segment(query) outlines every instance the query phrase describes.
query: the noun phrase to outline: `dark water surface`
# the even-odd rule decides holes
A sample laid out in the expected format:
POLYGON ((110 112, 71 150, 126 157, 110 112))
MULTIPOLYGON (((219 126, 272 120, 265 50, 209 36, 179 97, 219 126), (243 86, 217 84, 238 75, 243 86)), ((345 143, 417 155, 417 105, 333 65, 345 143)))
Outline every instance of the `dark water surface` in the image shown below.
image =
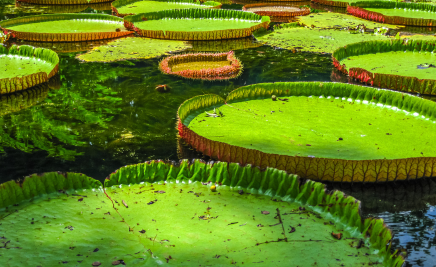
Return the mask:
MULTIPOLYGON (((97 42, 81 44, 73 43, 64 45, 56 44, 32 43, 32 45, 50 48, 56 51, 73 51, 60 54, 60 73, 58 78, 51 81, 52 90, 47 86, 38 89, 40 93, 32 106, 23 106, 20 111, 11 112, 10 105, 15 101, 11 97, 0 99, 0 183, 21 178, 30 174, 51 171, 66 171, 83 173, 101 181, 112 172, 124 165, 133 164, 155 159, 177 160, 181 157, 202 157, 182 145, 183 151, 178 151, 179 142, 176 129, 176 112, 182 102, 196 95, 210 93, 225 97, 230 91, 245 85, 266 82, 303 81, 347 81, 347 78, 334 71, 330 55, 299 53, 255 44, 252 39, 225 42, 205 42, 193 44, 193 51, 217 51, 231 46, 244 65, 244 72, 238 79, 222 82, 194 81, 161 74, 157 67, 161 58, 111 63, 80 63, 74 56, 101 43, 97 42), (157 93, 155 86, 167 83, 173 89, 168 93, 157 93)), ((328 184, 329 189, 339 189, 363 201, 362 208, 365 215, 383 218, 395 234, 394 248, 404 247, 408 253, 407 266, 436 266, 436 208, 436 179, 424 179, 417 182, 405 182, 393 184, 365 185, 348 185, 328 184)), ((15 8, 0 2, 0 19, 51 11, 39 6, 15 8)), ((109 12, 106 7, 96 10, 86 6, 77 12, 109 12)))

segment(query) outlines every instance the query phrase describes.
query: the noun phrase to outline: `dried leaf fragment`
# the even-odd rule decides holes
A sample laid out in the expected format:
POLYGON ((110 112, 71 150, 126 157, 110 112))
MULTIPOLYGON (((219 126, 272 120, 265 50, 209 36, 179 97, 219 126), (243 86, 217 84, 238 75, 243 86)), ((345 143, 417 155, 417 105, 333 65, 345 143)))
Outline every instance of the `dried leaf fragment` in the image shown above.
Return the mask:
POLYGON ((128 205, 127 204, 123 199, 122 202, 127 209, 128 207, 128 205))
POLYGON ((332 232, 331 235, 336 239, 340 240, 342 237, 342 233, 336 233, 332 232))

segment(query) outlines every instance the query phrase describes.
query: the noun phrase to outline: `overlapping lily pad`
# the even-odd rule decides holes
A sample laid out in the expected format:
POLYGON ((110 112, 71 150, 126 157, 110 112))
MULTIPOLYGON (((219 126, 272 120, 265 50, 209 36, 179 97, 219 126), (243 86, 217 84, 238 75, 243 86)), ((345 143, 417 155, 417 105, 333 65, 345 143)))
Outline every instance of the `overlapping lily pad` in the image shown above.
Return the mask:
POLYGON ((125 29, 120 18, 113 16, 97 14, 50 14, 48 15, 30 16, 1 21, 0 26, 6 31, 11 33, 13 37, 20 39, 32 41, 56 42, 81 41, 85 41, 107 39, 128 35, 132 32, 125 29))
POLYGON ((434 54, 436 51, 436 41, 408 40, 396 40, 394 41, 383 41, 358 43, 336 50, 333 55, 335 67, 347 74, 363 82, 385 88, 417 93, 436 95, 436 61, 434 54))
POLYGON ((238 77, 242 72, 243 67, 240 61, 234 56, 234 52, 231 51, 226 53, 205 53, 187 54, 171 56, 164 59, 159 63, 159 68, 163 73, 167 74, 180 76, 186 78, 208 80, 212 81, 217 80, 226 80, 238 77))
POLYGON ((432 26, 436 25, 436 6, 434 5, 418 3, 409 3, 386 1, 364 1, 360 2, 351 3, 347 8, 348 13, 361 18, 378 22, 398 25, 421 26, 432 26))
POLYGON ((354 28, 364 25, 366 28, 371 29, 382 27, 388 27, 394 29, 399 27, 395 25, 390 25, 374 22, 372 22, 346 14, 335 13, 329 12, 323 12, 321 13, 313 13, 308 16, 299 17, 298 21, 302 24, 309 27, 324 28, 346 28, 344 27, 354 28))
POLYGON ((328 194, 323 184, 312 182, 302 183, 297 177, 275 169, 260 170, 255 168, 223 163, 207 164, 195 160, 191 165, 185 161, 179 166, 154 161, 142 164, 127 166, 110 175, 103 190, 100 182, 81 174, 69 173, 50 173, 28 177, 20 185, 13 181, 0 185, 0 216, 4 229, 1 242, 8 257, 1 257, 6 265, 51 265, 61 263, 68 266, 79 262, 86 266, 104 266, 124 264, 130 266, 153 266, 157 265, 194 266, 206 264, 216 266, 238 264, 264 266, 287 266, 291 263, 303 266, 319 263, 356 265, 361 263, 397 267, 401 266, 405 260, 396 252, 391 255, 391 244, 392 234, 381 219, 361 219, 359 201, 338 191, 328 194))
POLYGON ((169 52, 174 52, 190 48, 191 46, 185 42, 174 40, 164 40, 145 38, 139 38, 129 37, 127 38, 119 39, 102 46, 96 47, 87 53, 76 56, 79 59, 88 62, 111 62, 123 60, 145 59, 157 57, 165 55, 169 52))
POLYGON ((15 6, 10 6, 10 10, 5 10, 4 14, 5 13, 19 14, 23 12, 26 13, 31 13, 35 14, 42 13, 46 14, 53 13, 78 13, 83 11, 89 8, 96 10, 102 11, 107 10, 111 10, 111 6, 110 2, 106 2, 93 4, 89 4, 65 5, 51 5, 31 4, 17 1, 15 6))
POLYGON ((209 1, 202 3, 200 1, 190 0, 155 0, 151 1, 147 0, 144 1, 140 0, 117 0, 111 4, 113 12, 118 16, 124 17, 124 16, 137 14, 142 13, 155 12, 165 10, 178 9, 201 8, 220 8, 222 3, 211 1, 209 1))
POLYGON ((223 161, 247 163, 262 167, 274 167, 312 179, 347 182, 372 182, 416 179, 435 175, 436 149, 429 145, 436 136, 436 104, 430 101, 396 92, 346 84, 332 83, 303 83, 292 83, 257 84, 239 88, 229 94, 226 100, 214 95, 198 96, 184 102, 179 109, 179 135, 195 149, 211 157, 223 161))
POLYGON ((48 81, 53 76, 58 72, 59 66, 59 58, 56 53, 48 49, 36 48, 25 45, 18 47, 14 45, 10 49, 0 46, 0 94, 5 94, 20 91, 48 81))
POLYGON ((368 33, 361 33, 358 31, 338 30, 332 29, 314 29, 303 27, 293 24, 283 24, 280 29, 278 26, 273 32, 255 33, 255 37, 260 41, 272 46, 279 47, 285 49, 302 51, 331 53, 336 49, 345 45, 357 42, 373 40, 385 40, 389 38, 382 35, 376 35, 368 33))
POLYGON ((156 12, 146 13, 124 17, 126 28, 133 29, 140 35, 146 37, 161 39, 192 40, 215 40, 248 37, 256 30, 262 28, 267 28, 270 21, 269 17, 263 15, 263 17, 253 13, 231 10, 203 9, 184 9, 180 10, 167 10, 156 12))
POLYGON ((263 46, 263 44, 254 40, 254 38, 250 37, 244 37, 246 38, 231 39, 227 39, 212 41, 192 41, 188 43, 192 45, 192 49, 187 49, 192 51, 201 52, 224 52, 245 49, 254 48, 258 47, 263 46))

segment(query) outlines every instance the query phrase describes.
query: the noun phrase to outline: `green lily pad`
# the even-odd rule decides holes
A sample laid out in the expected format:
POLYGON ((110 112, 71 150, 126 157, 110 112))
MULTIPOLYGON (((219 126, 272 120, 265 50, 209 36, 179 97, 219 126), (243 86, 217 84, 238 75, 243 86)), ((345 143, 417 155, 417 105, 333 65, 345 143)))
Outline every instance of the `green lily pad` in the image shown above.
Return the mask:
POLYGON ((412 51, 391 51, 389 52, 352 56, 345 58, 340 61, 341 64, 346 64, 347 68, 364 68, 372 72, 415 77, 419 79, 434 79, 436 76, 436 57, 431 53, 416 53, 412 51))
POLYGON ((397 161, 401 165, 418 158, 436 161, 436 149, 429 145, 436 136, 435 103, 413 96, 405 96, 400 93, 353 85, 332 83, 276 83, 272 84, 258 84, 239 88, 229 94, 226 100, 214 95, 198 96, 184 102, 179 109, 179 135, 196 149, 208 155, 221 160, 282 168, 290 172, 314 179, 337 179, 341 181, 376 181, 382 177, 387 180, 428 177, 426 163, 417 163, 419 171, 413 176, 403 172, 397 173, 382 164, 393 164, 397 161), (350 164, 362 164, 362 160, 379 167, 368 172, 351 168, 350 164), (275 101, 271 99, 272 94, 278 97, 275 101), (344 173, 337 172, 344 167, 344 173))
POLYGON ((398 28, 398 26, 379 23, 373 22, 345 14, 326 12, 321 13, 313 13, 307 16, 299 17, 298 21, 302 24, 309 27, 313 26, 319 28, 343 28, 347 27, 354 28, 359 25, 365 25, 365 27, 370 29, 382 27, 388 27, 393 29, 398 28))
POLYGON ((210 1, 202 3, 200 1, 188 0, 178 0, 158 1, 160 0, 152 1, 124 0, 117 0, 111 4, 114 8, 114 11, 120 16, 132 15, 141 13, 154 12, 165 10, 178 9, 201 8, 219 8, 222 3, 210 1))
POLYGON ((380 87, 403 91, 434 95, 436 92, 436 61, 433 54, 436 50, 436 41, 408 40, 399 40, 356 43, 350 45, 345 48, 340 48, 333 53, 334 65, 337 69, 363 82, 380 87))
POLYGON ((285 27, 278 29, 271 33, 263 35, 254 35, 258 40, 263 42, 268 45, 278 47, 285 49, 296 49, 300 51, 331 53, 338 48, 356 42, 374 40, 386 40, 388 37, 381 35, 377 35, 366 33, 353 32, 345 30, 319 29, 311 29, 303 27, 285 27))
POLYGON ((269 17, 257 15, 253 13, 233 10, 207 9, 183 9, 179 10, 167 10, 128 16, 124 18, 126 27, 133 29, 142 36, 147 37, 161 39, 194 40, 206 40, 227 39, 247 37, 254 31, 262 27, 267 28, 270 21, 269 17))
POLYGON ((18 47, 14 45, 10 49, 0 46, 0 94, 10 93, 23 90, 48 81, 48 79, 55 75, 58 71, 59 65, 59 58, 56 53, 48 49, 36 48, 25 45, 18 47))
POLYGON ((212 41, 190 41, 189 43, 193 47, 188 51, 205 52, 225 52, 244 49, 254 48, 259 47, 264 45, 260 42, 255 41, 252 37, 245 37, 247 38, 229 39, 220 40, 212 41))
POLYGON ((399 25, 422 26, 434 26, 436 22, 436 6, 422 3, 411 3, 387 1, 363 1, 361 2, 357 2, 350 4, 347 8, 347 12, 354 16, 379 22, 399 25))
POLYGON ((157 57, 165 55, 169 52, 174 52, 184 50, 192 47, 184 41, 151 39, 147 38, 139 38, 129 37, 127 38, 119 39, 102 46, 97 47, 86 53, 77 56, 78 59, 88 62, 110 62, 124 60, 144 59, 157 57))
POLYGON ((0 216, 4 229, 1 242, 5 249, 1 251, 3 264, 14 266, 33 264, 48 266, 61 263, 66 266, 73 266, 79 263, 86 266, 104 266, 123 264, 130 266, 154 266, 158 265, 191 266, 207 264, 217 266, 236 264, 267 266, 287 266, 291 263, 306 266, 315 262, 335 265, 380 264, 398 267, 405 261, 397 252, 391 255, 390 248, 391 233, 380 219, 362 219, 359 213, 360 202, 337 191, 328 195, 323 184, 309 181, 303 184, 297 177, 275 169, 264 170, 223 163, 208 164, 198 161, 189 164, 185 161, 179 166, 156 162, 127 166, 114 173, 106 181, 104 190, 99 182, 83 175, 72 173, 65 174, 53 173, 28 177, 19 185, 13 181, 0 185, 0 216))
POLYGON ((31 3, 29 4, 48 5, 74 5, 93 4, 97 4, 101 3, 112 2, 109 0, 22 0, 19 2, 31 3))
POLYGON ((42 15, 22 17, 3 21, 0 22, 0 26, 15 37, 21 39, 35 41, 53 41, 57 42, 68 41, 84 41, 105 39, 114 38, 130 34, 131 32, 125 29, 123 23, 122 19, 114 16, 98 14, 50 14, 46 15, 42 15))

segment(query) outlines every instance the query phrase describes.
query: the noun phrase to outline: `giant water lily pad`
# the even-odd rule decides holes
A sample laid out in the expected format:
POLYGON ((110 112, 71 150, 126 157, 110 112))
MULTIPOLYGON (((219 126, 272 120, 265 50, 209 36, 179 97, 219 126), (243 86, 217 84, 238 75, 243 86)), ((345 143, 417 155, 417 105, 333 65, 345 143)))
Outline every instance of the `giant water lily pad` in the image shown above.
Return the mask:
POLYGON ((203 9, 184 9, 180 10, 167 10, 156 12, 146 13, 124 17, 126 27, 133 29, 142 36, 147 37, 162 39, 193 40, 212 40, 238 38, 250 36, 252 32, 260 28, 268 26, 270 21, 269 17, 263 17, 253 13, 231 10, 203 9))
POLYGON ((164 59, 159 63, 159 68, 163 73, 167 74, 180 76, 186 78, 208 80, 212 81, 215 80, 224 80, 236 78, 241 74, 243 67, 239 60, 234 56, 234 52, 231 51, 226 53, 205 53, 187 54, 171 56, 164 59))
POLYGON ((158 57, 166 54, 169 52, 174 52, 190 48, 191 46, 185 42, 174 40, 164 40, 144 38, 139 38, 129 37, 127 38, 119 39, 102 46, 96 47, 87 53, 76 56, 78 59, 89 62, 110 62, 124 60, 144 59, 158 57))
POLYGON ((262 16, 268 16, 272 17, 272 21, 275 22, 277 17, 279 20, 277 21, 284 20, 282 19, 288 20, 292 17, 299 16, 305 16, 311 13, 310 8, 304 7, 298 7, 290 5, 287 5, 279 3, 257 3, 255 4, 249 4, 244 6, 243 9, 245 11, 252 12, 262 16))
POLYGON ((188 0, 161 0, 151 1, 129 0, 118 0, 112 3, 113 11, 119 16, 123 16, 137 14, 141 13, 154 12, 165 10, 178 9, 201 8, 220 8, 222 3, 210 1, 202 3, 200 1, 188 0))
POLYGON ((59 58, 56 53, 50 50, 41 48, 36 48, 25 45, 18 47, 14 45, 10 49, 0 46, 0 94, 11 93, 23 90, 45 82, 57 73, 59 68, 59 58))
POLYGON ((419 26, 434 26, 436 22, 436 6, 434 5, 418 3, 408 3, 388 1, 364 1, 360 2, 356 2, 347 7, 347 11, 352 15, 365 19, 383 23, 402 25, 419 26))
POLYGON ((367 28, 371 28, 371 29, 380 27, 399 28, 395 25, 389 25, 375 22, 371 22, 366 20, 349 15, 345 14, 326 12, 320 13, 313 13, 308 16, 299 17, 299 22, 304 25, 311 27, 313 26, 319 28, 344 28, 346 27, 355 28, 358 26, 364 25, 367 28))
POLYGON ((114 16, 95 14, 50 14, 48 15, 29 16, 7 20, 0 22, 0 26, 15 37, 21 39, 32 41, 58 42, 73 41, 84 41, 106 39, 115 38, 132 33, 124 28, 122 19, 114 16))
POLYGON ((397 40, 393 41, 366 42, 353 44, 335 51, 333 55, 335 67, 341 71, 363 82, 385 88, 424 94, 436 94, 436 61, 434 54, 436 51, 436 41, 418 40, 397 40))
POLYGON ((361 33, 356 31, 325 29, 312 29, 303 27, 293 26, 287 27, 286 24, 282 28, 276 29, 274 32, 255 36, 258 40, 263 42, 269 45, 286 49, 296 49, 302 51, 331 53, 338 48, 345 45, 357 42, 373 40, 386 40, 388 37, 381 35, 377 35, 366 33, 361 33))
POLYGON ((321 262, 332 265, 382 264, 386 266, 400 266, 404 261, 403 257, 390 253, 390 242, 392 235, 381 220, 370 218, 363 221, 359 213, 360 202, 338 191, 331 194, 326 193, 323 184, 311 182, 301 183, 297 177, 275 169, 264 170, 223 163, 208 164, 197 161, 190 165, 185 161, 178 166, 157 162, 152 162, 124 167, 106 179, 104 190, 99 182, 83 175, 52 173, 27 177, 21 185, 13 181, 0 185, 0 218, 4 229, 1 242, 8 257, 1 257, 3 264, 10 265, 38 264, 43 266, 61 263, 66 266, 73 266, 79 263, 86 266, 104 266, 124 264, 130 266, 154 266, 158 265, 193 266, 206 264, 216 266, 235 264, 266 266, 287 266, 291 263, 303 266, 321 262))
POLYGON ((313 179, 348 182, 365 182, 388 181, 419 178, 435 175, 433 167, 436 162, 436 149, 429 145, 436 136, 436 103, 396 92, 345 84, 329 83, 275 83, 273 84, 257 84, 240 88, 230 93, 226 100, 214 95, 198 96, 184 102, 179 109, 179 135, 197 150, 209 156, 225 161, 248 163, 264 167, 275 167, 313 179), (276 101, 271 100, 272 95, 277 96, 276 101))
POLYGON ((255 41, 252 37, 244 37, 246 38, 231 39, 227 39, 212 41, 196 41, 188 42, 192 45, 192 49, 187 49, 190 50, 200 52, 204 52, 208 51, 215 52, 225 52, 244 49, 254 48, 259 47, 264 45, 260 42, 255 41))

